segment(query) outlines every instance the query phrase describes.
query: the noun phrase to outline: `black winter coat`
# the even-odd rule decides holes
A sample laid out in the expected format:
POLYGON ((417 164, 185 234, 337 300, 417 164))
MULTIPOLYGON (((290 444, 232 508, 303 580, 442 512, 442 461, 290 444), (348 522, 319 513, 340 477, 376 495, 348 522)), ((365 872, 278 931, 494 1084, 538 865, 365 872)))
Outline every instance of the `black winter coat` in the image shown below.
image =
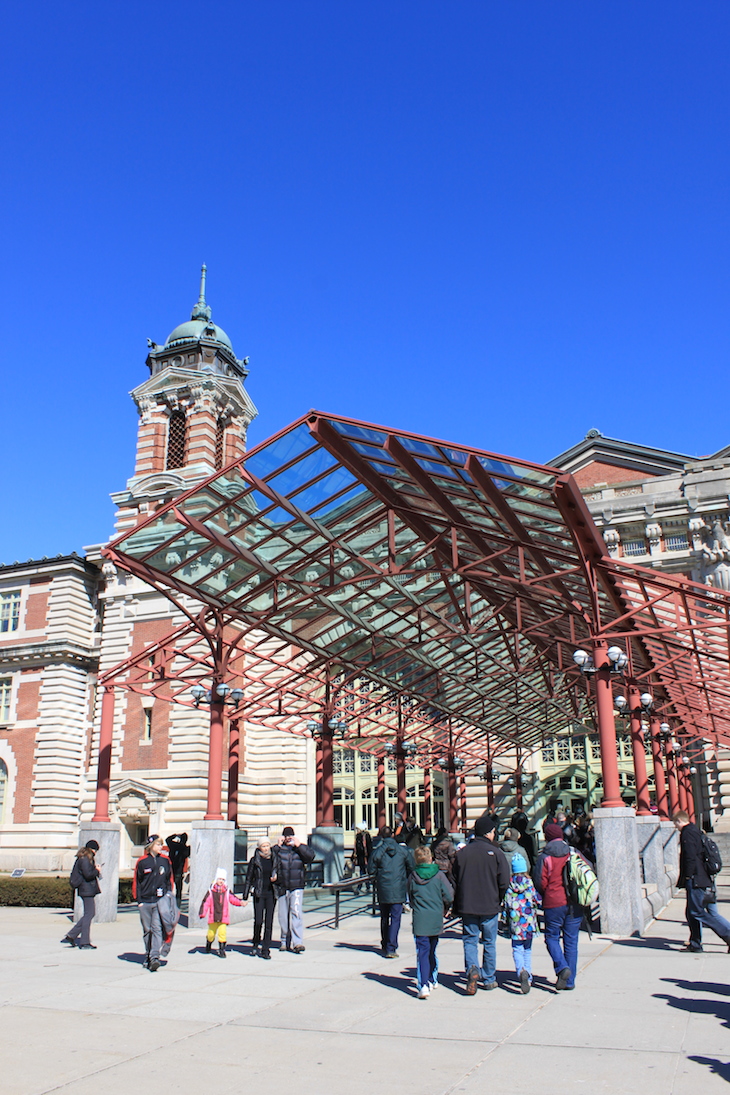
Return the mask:
MULTIPOLYGON (((263 887, 263 871, 262 862, 263 858, 258 848, 249 861, 242 899, 247 900, 251 891, 256 899, 262 897, 263 887)), ((278 881, 279 863, 279 847, 271 846, 271 875, 276 875, 278 881)), ((277 881, 272 881, 272 888, 275 894, 277 893, 277 881)))
POLYGON ((306 865, 312 862, 315 857, 315 853, 307 844, 300 844, 296 846, 283 844, 277 848, 279 858, 277 870, 277 879, 276 888, 280 894, 285 892, 304 888, 306 877, 306 865))
POLYGON ((455 882, 455 906, 461 915, 476 915, 487 917, 497 915, 511 879, 511 868, 504 853, 489 838, 477 836, 464 847, 457 851, 454 870, 455 882))
POLYGON ((88 897, 95 896, 101 892, 98 881, 100 871, 96 868, 94 860, 90 859, 85 856, 79 856, 77 861, 79 870, 82 876, 82 880, 77 889, 79 897, 88 897))
POLYGON ((134 899, 139 903, 154 903, 171 889, 172 866, 168 857, 162 855, 154 856, 149 853, 139 859, 136 865, 133 886, 134 899))
POLYGON ((706 870, 703 859, 702 836, 701 832, 695 824, 689 823, 682 827, 679 838, 680 846, 680 862, 678 886, 686 889, 687 879, 691 880, 695 887, 705 889, 713 886, 713 880, 706 870))

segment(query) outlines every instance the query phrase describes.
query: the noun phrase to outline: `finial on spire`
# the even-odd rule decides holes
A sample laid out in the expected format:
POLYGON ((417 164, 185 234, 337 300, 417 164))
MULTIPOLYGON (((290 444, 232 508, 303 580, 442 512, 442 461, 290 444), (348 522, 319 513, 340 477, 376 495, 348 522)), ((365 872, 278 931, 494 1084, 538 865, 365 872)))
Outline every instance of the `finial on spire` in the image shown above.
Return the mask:
POLYGON ((206 285, 207 265, 203 264, 201 270, 200 290, 199 299, 191 314, 191 319, 198 319, 209 320, 211 317, 211 309, 206 303, 205 295, 206 285))

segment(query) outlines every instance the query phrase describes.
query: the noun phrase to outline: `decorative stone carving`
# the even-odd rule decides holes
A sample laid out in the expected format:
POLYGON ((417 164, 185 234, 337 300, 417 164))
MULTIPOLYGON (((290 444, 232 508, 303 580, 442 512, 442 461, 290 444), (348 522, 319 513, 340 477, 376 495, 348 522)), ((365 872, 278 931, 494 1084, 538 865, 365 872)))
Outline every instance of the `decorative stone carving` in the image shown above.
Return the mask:
POLYGON ((701 552, 703 547, 703 530, 706 528, 704 519, 701 517, 696 517, 689 520, 688 527, 692 542, 692 547, 695 552, 701 552))
POLYGON ((661 544, 662 532, 661 525, 657 523, 651 523, 646 525, 646 536, 649 543, 649 553, 653 556, 661 553, 661 544))
POLYGON ((610 557, 617 557, 619 552, 620 540, 620 535, 617 529, 611 528, 604 528, 602 531, 603 538, 607 548, 610 557))
POLYGON ((730 542, 727 526, 718 515, 713 522, 711 530, 705 529, 703 533, 703 543, 701 551, 701 562, 702 580, 709 585, 730 592, 730 542))

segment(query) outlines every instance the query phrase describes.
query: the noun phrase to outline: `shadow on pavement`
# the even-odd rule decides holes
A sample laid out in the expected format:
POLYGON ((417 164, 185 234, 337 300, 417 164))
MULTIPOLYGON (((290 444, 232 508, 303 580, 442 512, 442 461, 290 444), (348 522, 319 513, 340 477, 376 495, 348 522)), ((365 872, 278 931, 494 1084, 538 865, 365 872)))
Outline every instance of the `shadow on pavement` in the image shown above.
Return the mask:
POLYGON ((724 1063, 716 1059, 712 1058, 694 1055, 689 1055, 686 1059, 699 1064, 705 1065, 709 1068, 711 1072, 719 1076, 726 1081, 730 1083, 730 1063, 724 1063))
POLYGON ((644 949, 680 950, 682 945, 679 940, 659 937, 643 937, 639 938, 629 938, 612 941, 614 946, 625 946, 644 949))
POLYGON ((392 976, 371 972, 366 972, 361 975, 366 979, 377 982, 385 987, 389 987, 397 990, 409 996, 413 997, 418 993, 413 978, 392 976))
POLYGON ((673 978, 661 978, 663 982, 676 985, 679 989, 714 993, 719 995, 730 996, 730 985, 715 983, 673 978))
POLYGON ((337 942, 333 945, 337 948, 341 948, 363 952, 374 953, 379 956, 382 956, 381 947, 375 944, 364 944, 341 942, 337 942))
POLYGON ((135 964, 142 965, 145 960, 145 954, 126 952, 117 956, 119 960, 129 962, 135 964))
POLYGON ((726 1028, 730 1030, 730 1003, 713 1000, 704 1000, 680 997, 676 997, 669 994, 653 994, 653 998, 665 1000, 668 1005, 676 1009, 696 1014, 714 1015, 721 1020, 726 1028))

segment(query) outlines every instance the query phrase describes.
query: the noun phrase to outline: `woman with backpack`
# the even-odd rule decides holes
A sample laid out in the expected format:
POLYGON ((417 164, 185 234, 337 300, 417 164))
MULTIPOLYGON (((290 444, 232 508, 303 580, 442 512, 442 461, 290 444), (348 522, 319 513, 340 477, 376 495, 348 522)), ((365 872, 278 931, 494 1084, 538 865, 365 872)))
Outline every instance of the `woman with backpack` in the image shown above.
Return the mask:
POLYGON ((83 913, 81 917, 61 941, 79 949, 97 949, 90 941, 90 926, 95 913, 95 896, 101 892, 98 881, 102 874, 95 864, 95 853, 99 848, 99 843, 91 839, 83 848, 79 849, 74 866, 71 872, 70 881, 75 896, 77 892, 83 904, 83 913))

